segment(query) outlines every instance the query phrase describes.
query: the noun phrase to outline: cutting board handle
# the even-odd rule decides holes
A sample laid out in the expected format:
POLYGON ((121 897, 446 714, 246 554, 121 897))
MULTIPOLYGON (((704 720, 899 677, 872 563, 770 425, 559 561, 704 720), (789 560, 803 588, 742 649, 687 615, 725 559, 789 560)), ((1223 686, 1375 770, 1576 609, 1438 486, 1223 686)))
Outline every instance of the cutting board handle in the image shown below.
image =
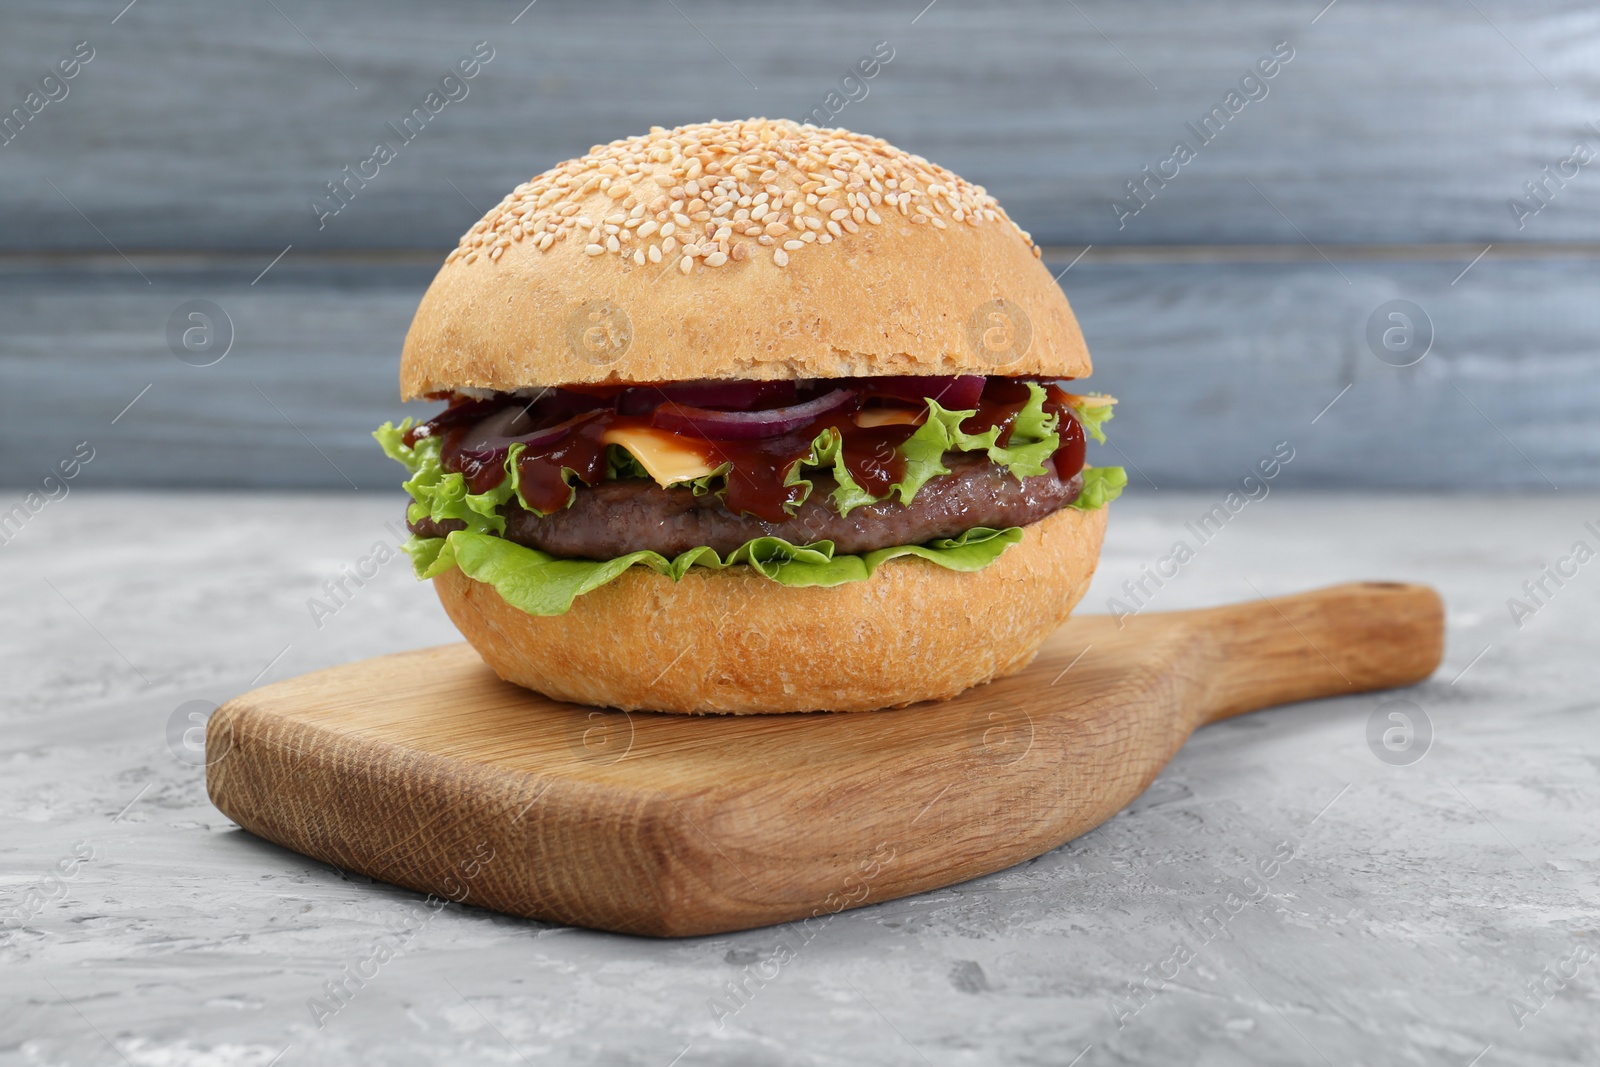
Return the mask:
POLYGON ((1424 585, 1388 582, 1365 582, 1339 585, 1302 594, 1186 613, 1197 645, 1211 654, 1198 657, 1210 672, 1200 722, 1205 723, 1283 703, 1357 693, 1412 684, 1429 677, 1442 661, 1444 634, 1444 606, 1437 592, 1424 585))

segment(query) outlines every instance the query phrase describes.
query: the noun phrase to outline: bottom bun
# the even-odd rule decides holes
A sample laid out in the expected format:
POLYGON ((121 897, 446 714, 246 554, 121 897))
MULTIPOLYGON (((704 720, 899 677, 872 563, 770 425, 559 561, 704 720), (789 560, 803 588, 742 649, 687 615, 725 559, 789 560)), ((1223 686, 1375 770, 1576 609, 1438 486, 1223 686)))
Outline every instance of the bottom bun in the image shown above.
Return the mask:
POLYGON ((1096 565, 1105 529, 1106 508, 1084 511, 1068 508, 1025 528, 1024 538, 979 572, 955 572, 916 557, 886 561, 866 580, 830 587, 788 588, 741 567, 718 571, 692 567, 679 582, 640 566, 578 599, 563 616, 531 616, 507 604, 494 589, 453 569, 434 579, 441 602, 454 623, 499 677, 564 701, 631 710, 727 714, 874 710, 951 697, 972 686, 1016 672, 1031 662, 1045 638, 1063 622, 1086 591, 1096 565))

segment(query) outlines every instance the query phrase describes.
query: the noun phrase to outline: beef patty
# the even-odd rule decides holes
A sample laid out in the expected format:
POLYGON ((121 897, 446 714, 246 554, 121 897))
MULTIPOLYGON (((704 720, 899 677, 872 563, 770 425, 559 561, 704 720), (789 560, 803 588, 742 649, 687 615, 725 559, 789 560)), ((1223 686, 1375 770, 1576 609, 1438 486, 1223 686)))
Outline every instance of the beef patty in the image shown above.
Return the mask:
MULTIPOLYGON (((562 557, 606 560, 638 550, 652 550, 669 557, 703 544, 725 555, 752 538, 771 535, 799 545, 829 539, 839 554, 858 554, 885 547, 923 543, 940 537, 953 537, 973 527, 1003 528, 1036 522, 1077 500, 1082 487, 1081 474, 1063 482, 1050 467, 1044 474, 1019 480, 983 456, 946 458, 952 473, 932 478, 918 490, 910 506, 888 500, 856 508, 847 516, 839 515, 828 498, 837 485, 832 477, 816 475, 810 496, 791 519, 777 524, 728 511, 714 495, 697 496, 688 488, 665 488, 645 479, 610 480, 577 489, 572 506, 545 517, 523 509, 513 495, 506 507, 506 539, 562 557)), ((439 523, 426 518, 408 525, 420 537, 437 537, 466 526, 459 519, 439 523)))

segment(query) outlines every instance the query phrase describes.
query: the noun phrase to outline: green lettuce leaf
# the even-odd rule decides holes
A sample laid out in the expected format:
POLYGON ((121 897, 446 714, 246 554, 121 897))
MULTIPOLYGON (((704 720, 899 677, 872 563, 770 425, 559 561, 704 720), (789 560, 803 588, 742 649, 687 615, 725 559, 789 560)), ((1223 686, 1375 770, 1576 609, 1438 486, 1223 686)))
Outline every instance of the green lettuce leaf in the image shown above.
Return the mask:
POLYGON ((607 469, 607 478, 612 479, 641 478, 650 478, 649 473, 627 449, 617 445, 609 445, 606 449, 607 469))
POLYGON ((995 426, 977 435, 962 432, 961 424, 976 413, 976 409, 949 411, 932 398, 927 398, 929 413, 925 422, 898 448, 905 461, 905 474, 882 498, 871 495, 852 478, 843 462, 837 443, 828 457, 838 486, 832 497, 842 516, 855 508, 894 496, 904 505, 912 502, 917 492, 931 478, 951 472, 943 463, 943 456, 950 451, 985 452, 991 461, 1005 468, 1019 479, 1044 473, 1046 463, 1059 444, 1055 416, 1044 412, 1045 389, 1029 382, 1030 397, 1013 422, 1012 432, 1004 448, 996 443, 1002 429, 995 426))
POLYGON ((1097 406, 1087 403, 1093 397, 1085 397, 1085 402, 1069 404, 1089 436, 1098 443, 1105 443, 1106 439, 1102 425, 1114 417, 1114 407, 1110 404, 1097 406))
MULTIPOLYGON (((385 453, 407 468, 408 520, 461 521, 466 528, 435 539, 412 536, 405 546, 418 578, 433 578, 457 566, 474 579, 494 586, 507 602, 533 615, 557 615, 569 610, 574 599, 615 579, 633 565, 646 566, 677 581, 692 565, 715 569, 745 564, 771 580, 790 587, 829 586, 867 579, 886 560, 910 555, 956 571, 979 571, 1024 536, 1021 528, 978 528, 922 545, 895 546, 857 555, 838 555, 828 540, 798 546, 778 537, 754 538, 724 557, 704 545, 669 558, 649 550, 601 561, 560 558, 504 539, 504 508, 514 494, 521 501, 515 460, 522 446, 514 445, 507 460, 508 478, 484 494, 470 493, 462 474, 444 472, 440 459, 441 439, 432 436, 407 447, 402 436, 414 423, 408 418, 398 426, 387 423, 373 434, 385 453)), ((840 514, 891 496, 908 505, 928 479, 949 472, 942 459, 949 451, 982 451, 1018 479, 1043 473, 1059 442, 1055 418, 1043 411, 1044 389, 1030 382, 1030 399, 1016 418, 1006 446, 997 445, 998 427, 977 435, 961 432, 960 425, 975 412, 946 410, 930 397, 928 420, 900 447, 906 461, 906 475, 882 497, 874 497, 854 481, 843 464, 840 434, 829 428, 813 440, 811 453, 791 469, 786 484, 812 487, 807 472, 827 469, 838 482, 832 499, 840 514)), ((1085 468, 1083 492, 1073 506, 1085 510, 1101 507, 1119 495, 1128 480, 1121 468, 1085 468)), ((649 476, 627 450, 612 446, 607 455, 610 478, 649 476)), ((1112 407, 1073 406, 1091 437, 1104 442, 1101 424, 1112 416, 1112 407)), ((721 491, 725 468, 685 484, 698 494, 721 491)))
POLYGON ((406 513, 409 521, 430 518, 439 522, 458 520, 465 522, 470 531, 503 533, 506 525, 501 509, 516 491, 515 457, 522 447, 514 445, 507 462, 513 475, 486 493, 476 494, 470 492, 462 474, 445 472, 440 461, 441 437, 424 437, 409 447, 403 443, 403 433, 412 426, 413 419, 407 418, 398 426, 386 423, 372 434, 386 454, 406 467, 411 477, 401 484, 413 500, 406 513))
POLYGON ((690 549, 671 559, 652 551, 639 551, 602 561, 562 558, 487 533, 459 531, 442 538, 413 538, 406 548, 420 577, 430 577, 456 566, 473 579, 493 586, 508 604, 535 616, 563 615, 577 598, 613 580, 631 567, 640 564, 678 581, 693 566, 718 570, 743 563, 777 583, 790 587, 831 586, 866 579, 885 561, 902 556, 914 556, 954 571, 981 570, 1024 536, 1020 526, 999 530, 976 527, 955 538, 938 539, 925 545, 897 546, 857 555, 836 555, 829 540, 798 546, 773 536, 750 540, 724 557, 705 545, 690 549))
MULTIPOLYGON (((1045 389, 1029 382, 1030 398, 1016 417, 1005 447, 996 444, 1001 430, 997 426, 977 435, 962 432, 961 425, 976 409, 950 411, 928 397, 928 419, 898 448, 905 460, 905 475, 881 496, 875 496, 855 481, 844 464, 839 433, 826 429, 813 441, 811 452, 791 468, 784 484, 804 487, 796 507, 810 497, 812 482, 807 475, 810 470, 829 470, 837 483, 831 498, 839 514, 892 497, 908 505, 927 480, 950 472, 942 460, 947 452, 980 451, 1019 479, 1042 474, 1059 443, 1055 417, 1044 412, 1045 389)), ((444 472, 439 461, 440 437, 423 438, 413 447, 404 446, 402 435, 413 423, 409 418, 397 427, 387 423, 373 434, 387 455, 406 466, 413 476, 404 485, 416 501, 407 517, 458 518, 477 531, 484 522, 492 532, 503 532, 504 522, 499 512, 514 493, 525 508, 534 511, 520 495, 515 458, 521 446, 514 446, 506 461, 508 479, 484 494, 469 494, 463 476, 444 472)), ((626 449, 611 445, 607 450, 608 478, 646 478, 649 474, 626 449)), ((1102 424, 1114 416, 1112 406, 1071 405, 1089 436, 1104 444, 1102 424)), ((680 484, 699 495, 722 493, 727 471, 726 463, 711 473, 680 484)), ((574 472, 562 471, 569 486, 577 483, 574 472)))
MULTIPOLYGON (((1119 467, 1085 467, 1082 472, 1083 490, 1072 506, 1080 510, 1096 510, 1120 496, 1128 481, 1125 470, 1119 467)), ((1089 436, 1098 443, 1107 443, 1103 425, 1114 417, 1114 405, 1092 405, 1093 397, 1085 397, 1084 401, 1069 405, 1089 436)))
POLYGON ((1124 469, 1119 467, 1086 467, 1083 471, 1083 488, 1078 498, 1071 506, 1080 510, 1096 510, 1120 496, 1128 480, 1124 469))

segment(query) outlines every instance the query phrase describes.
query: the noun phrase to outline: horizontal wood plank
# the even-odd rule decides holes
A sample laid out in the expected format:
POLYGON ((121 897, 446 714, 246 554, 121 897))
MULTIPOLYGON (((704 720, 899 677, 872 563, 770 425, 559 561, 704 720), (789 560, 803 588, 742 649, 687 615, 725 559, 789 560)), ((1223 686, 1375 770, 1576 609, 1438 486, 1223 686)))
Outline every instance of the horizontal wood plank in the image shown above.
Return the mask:
MULTIPOLYGON (((1129 464, 1134 491, 1221 485, 1241 478, 1281 440, 1296 450, 1276 485, 1538 489, 1600 485, 1600 443, 1592 430, 1600 399, 1600 312, 1592 298, 1600 255, 1504 259, 1493 251, 1462 274, 1471 259, 1316 259, 1282 263, 1101 262, 1087 256, 1061 277, 1097 361, 1093 384, 1124 400, 1097 462, 1129 464), (1415 366, 1393 367, 1375 357, 1365 335, 1375 309, 1397 298, 1423 307, 1436 334, 1431 351, 1415 366)), ((380 422, 407 412, 397 400, 397 356, 411 315, 435 268, 429 262, 287 257, 252 285, 271 256, 136 261, 150 283, 115 256, 89 263, 0 263, 0 377, 0 477, 15 488, 34 483, 85 439, 97 450, 84 481, 103 486, 288 486, 395 490, 400 470, 380 454, 367 434, 380 422), (169 351, 166 326, 177 307, 192 299, 209 299, 224 308, 236 331, 232 350, 215 366, 190 366, 169 351)))
POLYGON ((717 0, 540 3, 524 11, 517 0, 238 4, 185 0, 135 5, 115 20, 105 6, 22 0, 8 4, 0 47, 0 107, 9 112, 82 39, 96 55, 0 152, 0 248, 192 248, 445 247, 514 184, 601 141, 706 117, 805 116, 878 41, 888 41, 894 58, 833 121, 892 139, 989 187, 1025 227, 1049 243, 1409 242, 1600 239, 1600 178, 1586 166, 1520 227, 1507 203, 1582 140, 1599 150, 1600 18, 1584 3, 1341 0, 1317 17, 1324 0, 1156 5, 1107 1, 865 5, 828 0, 762 6, 717 0), (307 202, 345 167, 360 162, 478 40, 489 41, 496 57, 340 214, 320 228, 307 202), (1280 40, 1295 56, 1205 145, 1191 131, 1280 40), (1120 227, 1110 202, 1170 155, 1181 138, 1199 154, 1120 227))

